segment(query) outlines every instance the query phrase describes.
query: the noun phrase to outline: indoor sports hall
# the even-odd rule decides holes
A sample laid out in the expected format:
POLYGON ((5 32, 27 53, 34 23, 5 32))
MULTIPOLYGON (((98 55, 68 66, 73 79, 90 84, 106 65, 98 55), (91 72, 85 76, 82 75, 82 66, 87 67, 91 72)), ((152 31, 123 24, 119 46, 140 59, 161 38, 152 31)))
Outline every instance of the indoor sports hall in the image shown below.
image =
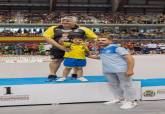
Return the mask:
POLYGON ((85 113, 94 114, 165 114, 165 23, 165 0, 0 0, 0 114, 31 114, 81 114, 85 113), (114 93, 120 88, 122 91, 122 98, 116 99, 118 95, 114 93), (133 94, 129 93, 129 87, 133 87, 133 94), (115 74, 117 81, 112 81, 115 74), (112 89, 117 86, 116 91, 112 89))

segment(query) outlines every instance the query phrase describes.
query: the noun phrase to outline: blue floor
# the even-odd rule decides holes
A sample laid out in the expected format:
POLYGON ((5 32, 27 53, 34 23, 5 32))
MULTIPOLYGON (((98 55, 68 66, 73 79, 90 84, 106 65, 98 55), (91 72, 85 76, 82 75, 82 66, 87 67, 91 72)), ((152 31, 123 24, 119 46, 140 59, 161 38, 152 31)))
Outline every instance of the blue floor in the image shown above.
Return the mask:
MULTIPOLYGON (((0 81, 0 86, 5 85, 20 85, 35 84, 56 84, 71 83, 80 83, 80 81, 70 77, 68 77, 68 79, 63 82, 58 82, 54 81, 50 82, 47 81, 47 77, 46 76, 44 77, 40 77, 24 78, 1 78, 0 81)), ((85 83, 101 82, 107 82, 107 79, 103 76, 84 76, 90 81, 86 82, 82 82, 85 83)))
MULTIPOLYGON (((40 77, 24 78, 0 78, 0 86, 7 85, 26 85, 30 84, 28 85, 33 84, 56 84, 71 83, 80 83, 80 81, 78 80, 76 80, 70 77, 66 80, 63 82, 58 82, 54 81, 50 82, 47 81, 47 77, 46 76, 44 77, 40 77)), ((141 85, 142 87, 147 86, 165 86, 165 78, 156 78, 154 79, 132 79, 135 81, 141 81, 141 85)), ((84 76, 90 81, 86 82, 82 82, 84 83, 88 83, 103 82, 107 82, 107 80, 105 76, 84 76)))

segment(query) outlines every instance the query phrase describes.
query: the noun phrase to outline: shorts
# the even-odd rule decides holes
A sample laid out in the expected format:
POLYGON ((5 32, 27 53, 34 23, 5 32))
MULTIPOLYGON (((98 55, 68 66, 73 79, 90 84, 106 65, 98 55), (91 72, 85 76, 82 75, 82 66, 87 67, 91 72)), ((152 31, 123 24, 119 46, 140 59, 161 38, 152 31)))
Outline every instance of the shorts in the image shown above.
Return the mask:
POLYGON ((63 58, 65 51, 63 51, 57 48, 52 48, 51 47, 50 52, 51 59, 63 59, 63 58))
POLYGON ((86 59, 82 59, 68 58, 64 58, 64 66, 67 67, 85 67, 86 65, 86 59))

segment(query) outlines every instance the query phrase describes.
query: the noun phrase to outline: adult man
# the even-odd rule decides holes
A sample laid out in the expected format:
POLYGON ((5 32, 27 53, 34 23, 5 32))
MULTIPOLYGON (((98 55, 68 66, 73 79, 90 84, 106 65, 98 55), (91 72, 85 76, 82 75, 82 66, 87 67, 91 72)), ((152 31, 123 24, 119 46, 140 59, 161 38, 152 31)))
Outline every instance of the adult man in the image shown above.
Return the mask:
POLYGON ((113 44, 112 39, 104 36, 104 37, 99 38, 99 46, 101 47, 100 52, 100 56, 96 55, 92 55, 88 57, 96 59, 101 59, 103 67, 103 72, 106 77, 107 77, 110 83, 112 92, 114 96, 114 99, 105 103, 106 104, 110 104, 115 103, 123 101, 122 106, 119 108, 124 109, 129 109, 135 107, 137 104, 137 102, 135 102, 135 92, 131 82, 132 82, 131 77, 134 73, 133 71, 134 65, 134 60, 133 58, 125 48, 121 47, 116 44, 113 44))
MULTIPOLYGON (((73 32, 77 32, 82 35, 90 39, 96 39, 97 37, 97 35, 89 29, 85 27, 81 27, 77 25, 77 18, 73 16, 67 16, 61 19, 61 25, 57 26, 53 26, 48 28, 44 33, 43 35, 48 43, 52 44, 53 46, 53 48, 51 50, 52 60, 50 64, 49 65, 50 69, 50 73, 48 77, 49 80, 51 81, 56 79, 57 75, 56 76, 57 71, 61 64, 63 60, 64 52, 68 50, 61 45, 60 46, 60 42, 61 40, 70 41, 70 33, 73 32)), ((76 74, 73 74, 73 76, 76 76, 76 74)))

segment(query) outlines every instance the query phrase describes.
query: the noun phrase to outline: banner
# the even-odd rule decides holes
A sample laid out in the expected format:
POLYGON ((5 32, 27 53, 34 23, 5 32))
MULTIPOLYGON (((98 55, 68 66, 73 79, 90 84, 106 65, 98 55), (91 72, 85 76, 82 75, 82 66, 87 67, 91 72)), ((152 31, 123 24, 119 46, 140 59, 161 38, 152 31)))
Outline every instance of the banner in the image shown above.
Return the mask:
POLYGON ((165 99, 165 78, 161 78, 159 79, 149 79, 143 80, 141 81, 142 91, 142 100, 158 100, 165 99))
POLYGON ((165 99, 165 86, 156 86, 154 87, 143 87, 142 90, 142 100, 158 100, 165 99))
POLYGON ((15 37, 17 36, 11 37, 4 37, 0 36, 0 42, 23 42, 36 41, 41 41, 41 42, 45 41, 44 37, 38 36, 21 36, 15 37))

